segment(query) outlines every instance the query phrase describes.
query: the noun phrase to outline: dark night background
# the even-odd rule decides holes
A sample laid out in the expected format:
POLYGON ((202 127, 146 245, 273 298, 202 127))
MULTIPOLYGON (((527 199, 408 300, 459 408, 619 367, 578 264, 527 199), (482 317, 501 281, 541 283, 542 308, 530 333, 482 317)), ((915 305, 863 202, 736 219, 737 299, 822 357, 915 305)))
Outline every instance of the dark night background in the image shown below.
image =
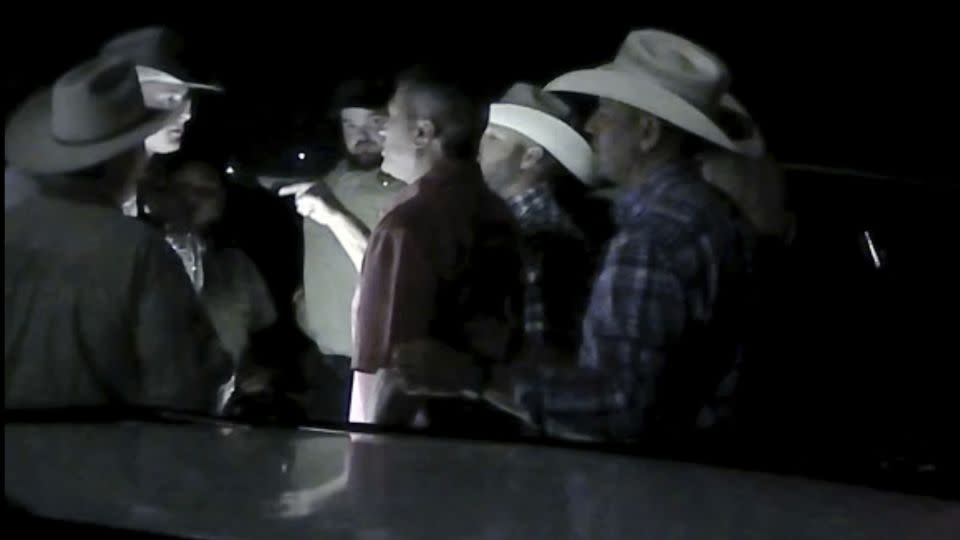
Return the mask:
POLYGON ((40 84, 47 84, 71 65, 94 54, 101 43, 123 30, 160 22, 184 33, 195 71, 226 84, 228 95, 214 103, 199 103, 193 131, 226 158, 239 156, 261 168, 281 168, 298 151, 330 139, 321 117, 333 84, 350 74, 365 73, 390 77, 399 69, 423 61, 454 66, 466 84, 482 94, 494 96, 516 79, 542 83, 563 71, 609 61, 630 28, 654 26, 682 33, 714 50, 729 63, 733 75, 733 93, 744 102, 764 130, 773 153, 785 162, 811 163, 926 179, 947 179, 952 166, 951 137, 940 137, 949 117, 956 117, 950 70, 954 63, 944 17, 932 12, 903 13, 901 9, 880 15, 875 9, 839 20, 836 11, 810 7, 779 7, 774 10, 713 12, 678 4, 667 13, 617 11, 604 8, 592 15, 579 6, 576 17, 557 9, 534 11, 541 18, 517 19, 515 7, 462 3, 437 8, 433 22, 420 15, 424 7, 397 15, 366 4, 343 15, 318 5, 308 8, 272 3, 248 12, 218 10, 201 15, 198 7, 175 3, 143 6, 145 15, 126 8, 108 18, 106 9, 48 8, 43 16, 23 12, 21 24, 8 25, 4 114, 40 84))

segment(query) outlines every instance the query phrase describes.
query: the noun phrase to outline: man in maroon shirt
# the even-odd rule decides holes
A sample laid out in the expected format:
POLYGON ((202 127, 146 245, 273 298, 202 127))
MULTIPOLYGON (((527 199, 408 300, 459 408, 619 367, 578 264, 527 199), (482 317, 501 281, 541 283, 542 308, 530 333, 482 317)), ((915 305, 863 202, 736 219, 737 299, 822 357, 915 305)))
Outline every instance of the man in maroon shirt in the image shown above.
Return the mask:
POLYGON ((364 259, 356 304, 354 372, 351 421, 408 423, 416 417, 433 425, 444 422, 438 409, 451 410, 451 403, 438 407, 403 398, 402 389, 391 387, 390 377, 382 370, 390 367, 397 346, 432 339, 487 363, 504 359, 519 329, 522 273, 518 247, 519 232, 509 209, 485 184, 477 160, 479 143, 487 121, 487 109, 449 83, 419 71, 403 76, 389 105, 389 118, 384 129, 383 171, 409 185, 372 233, 364 259))

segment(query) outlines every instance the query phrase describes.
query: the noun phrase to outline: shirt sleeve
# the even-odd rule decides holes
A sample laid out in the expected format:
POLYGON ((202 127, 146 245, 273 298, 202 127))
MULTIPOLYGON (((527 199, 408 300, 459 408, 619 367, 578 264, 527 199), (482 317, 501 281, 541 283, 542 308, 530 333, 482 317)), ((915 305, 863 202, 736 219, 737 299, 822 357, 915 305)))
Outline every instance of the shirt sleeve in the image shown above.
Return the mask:
POLYGON ((145 405, 184 410, 212 411, 215 404, 218 388, 231 376, 232 364, 229 355, 224 351, 211 323, 176 255, 161 238, 148 243, 142 254, 139 288, 136 307, 135 343, 140 362, 143 397, 145 405))
POLYGON ((355 326, 355 342, 354 369, 371 374, 389 365, 393 348, 400 344, 428 337, 435 310, 435 298, 438 287, 437 270, 428 258, 423 241, 409 228, 394 225, 378 227, 370 238, 359 285, 355 326))
POLYGON ((515 400, 539 410, 546 430, 573 431, 601 437, 628 438, 643 431, 649 421, 649 413, 656 396, 655 384, 664 366, 666 348, 682 331, 686 321, 685 300, 680 280, 648 244, 634 242, 614 241, 593 289, 584 323, 584 332, 578 365, 575 369, 541 368, 537 373, 519 378, 515 390, 515 400))

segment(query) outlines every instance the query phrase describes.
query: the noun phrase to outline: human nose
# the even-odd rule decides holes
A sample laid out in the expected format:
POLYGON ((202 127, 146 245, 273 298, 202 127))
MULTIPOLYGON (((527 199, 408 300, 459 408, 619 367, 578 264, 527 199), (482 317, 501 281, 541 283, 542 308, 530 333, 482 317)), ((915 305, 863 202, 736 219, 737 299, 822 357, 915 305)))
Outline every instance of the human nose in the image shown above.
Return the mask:
POLYGON ((600 122, 599 115, 598 113, 593 113, 590 117, 584 126, 584 130, 591 135, 596 135, 598 131, 600 122))

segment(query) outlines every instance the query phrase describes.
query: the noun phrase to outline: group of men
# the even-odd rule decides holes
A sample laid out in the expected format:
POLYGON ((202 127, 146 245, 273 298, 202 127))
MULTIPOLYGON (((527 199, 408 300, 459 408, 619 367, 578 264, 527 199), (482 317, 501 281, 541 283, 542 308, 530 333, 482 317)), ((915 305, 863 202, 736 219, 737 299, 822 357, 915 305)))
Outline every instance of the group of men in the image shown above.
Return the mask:
MULTIPOLYGON (((346 158, 322 180, 283 187, 304 219, 304 292, 295 299, 299 323, 326 361, 350 373, 349 420, 443 429, 525 429, 553 436, 627 441, 651 435, 679 435, 723 425, 736 381, 755 244, 758 234, 780 234, 782 227, 758 220, 751 186, 770 177, 743 179, 761 169, 747 164, 764 162, 763 142, 742 106, 728 94, 729 74, 722 60, 690 40, 655 29, 630 32, 612 63, 563 75, 543 87, 517 82, 494 105, 482 104, 444 76, 419 69, 404 73, 392 88, 361 82, 345 85, 336 100, 346 158), (599 104, 582 126, 566 94, 592 95, 599 104), (731 117, 741 122, 737 137, 725 130, 731 117)), ((48 195, 6 213, 6 341, 7 407, 123 402, 181 408, 209 406, 233 369, 179 261, 161 237, 120 213, 141 174, 144 139, 184 119, 184 105, 152 107, 142 99, 136 73, 145 67, 107 55, 66 73, 50 91, 28 101, 7 126, 7 160, 18 170, 39 178, 48 195), (69 236, 30 227, 37 220, 59 220, 69 236), (101 239, 111 234, 111 254, 101 239)))

